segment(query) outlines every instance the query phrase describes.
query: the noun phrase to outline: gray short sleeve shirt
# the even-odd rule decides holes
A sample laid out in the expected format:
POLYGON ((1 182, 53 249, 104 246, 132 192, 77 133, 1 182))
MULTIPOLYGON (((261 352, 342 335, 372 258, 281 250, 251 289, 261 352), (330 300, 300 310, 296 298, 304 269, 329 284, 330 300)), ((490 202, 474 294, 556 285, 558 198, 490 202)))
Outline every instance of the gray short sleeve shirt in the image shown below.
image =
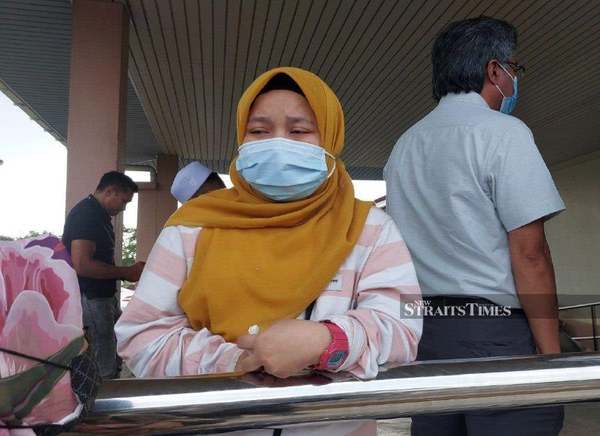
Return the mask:
POLYGON ((453 295, 485 297, 498 303, 519 307, 510 261, 507 232, 542 218, 548 218, 564 210, 564 205, 527 126, 516 118, 491 109, 478 93, 446 95, 434 110, 412 127, 399 139, 384 169, 387 191, 387 210, 402 231, 413 258, 419 281, 424 295, 453 295))

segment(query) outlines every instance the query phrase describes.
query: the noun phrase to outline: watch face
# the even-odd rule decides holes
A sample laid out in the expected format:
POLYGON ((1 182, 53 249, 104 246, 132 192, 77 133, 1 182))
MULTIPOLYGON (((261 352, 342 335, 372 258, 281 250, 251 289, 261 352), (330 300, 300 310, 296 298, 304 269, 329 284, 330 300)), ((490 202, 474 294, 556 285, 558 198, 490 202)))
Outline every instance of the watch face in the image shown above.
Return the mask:
POLYGON ((331 354, 331 355, 327 363, 328 367, 331 368, 338 368, 347 356, 349 354, 345 351, 336 351, 331 354))

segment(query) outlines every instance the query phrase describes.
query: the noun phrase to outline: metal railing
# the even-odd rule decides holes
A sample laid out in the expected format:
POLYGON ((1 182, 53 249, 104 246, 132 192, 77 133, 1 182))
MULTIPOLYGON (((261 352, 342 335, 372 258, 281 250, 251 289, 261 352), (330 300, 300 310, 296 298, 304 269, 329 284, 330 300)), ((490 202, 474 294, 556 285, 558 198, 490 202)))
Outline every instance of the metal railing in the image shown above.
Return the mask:
POLYGON ((566 355, 496 358, 418 362, 381 371, 377 379, 365 381, 356 380, 348 375, 311 374, 284 380, 261 374, 196 376, 161 379, 124 379, 105 382, 99 394, 93 412, 72 431, 88 434, 98 433, 139 434, 202 434, 253 428, 271 428, 300 423, 363 419, 387 419, 426 413, 437 413, 578 402, 600 399, 600 353, 578 353, 566 355))
POLYGON ((586 303, 567 306, 559 307, 559 311, 565 311, 584 308, 590 308, 590 313, 592 328, 592 336, 579 336, 570 338, 576 341, 581 340, 593 340, 593 347, 594 351, 598 351, 599 347, 598 342, 599 337, 597 333, 597 324, 596 307, 600 306, 600 302, 589 302, 591 303, 586 303))

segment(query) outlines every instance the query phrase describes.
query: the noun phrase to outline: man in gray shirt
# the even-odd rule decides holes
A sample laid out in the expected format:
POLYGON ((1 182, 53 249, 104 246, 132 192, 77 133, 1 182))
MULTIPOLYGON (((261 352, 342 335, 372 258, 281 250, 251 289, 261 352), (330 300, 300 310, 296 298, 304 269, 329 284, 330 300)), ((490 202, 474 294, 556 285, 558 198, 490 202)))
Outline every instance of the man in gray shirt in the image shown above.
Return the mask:
MULTIPOLYGON (((501 356, 559 352, 557 301, 553 267, 544 231, 544 222, 565 208, 527 126, 509 114, 517 103, 518 79, 524 68, 515 61, 516 29, 505 21, 484 17, 450 23, 437 38, 432 51, 434 97, 440 102, 435 109, 404 133, 395 146, 383 172, 387 187, 387 210, 400 228, 411 252, 423 294, 426 298, 423 336, 419 345, 418 360, 501 356)), ((562 409, 558 407, 413 417, 413 435, 557 435, 562 427, 562 409)))

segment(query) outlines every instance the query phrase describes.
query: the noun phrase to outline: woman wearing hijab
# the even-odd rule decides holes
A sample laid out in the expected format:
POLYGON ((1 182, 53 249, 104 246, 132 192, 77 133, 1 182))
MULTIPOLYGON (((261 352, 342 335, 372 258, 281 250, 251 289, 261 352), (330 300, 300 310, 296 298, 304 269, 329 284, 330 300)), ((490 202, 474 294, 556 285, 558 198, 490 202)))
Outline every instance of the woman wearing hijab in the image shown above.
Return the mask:
MULTIPOLYGON (((402 316, 402 304, 413 303, 421 298, 409 251, 389 215, 368 203, 355 199, 351 180, 340 158, 344 143, 344 120, 341 105, 332 90, 315 74, 296 68, 277 68, 260 75, 241 96, 236 117, 239 154, 229 169, 234 188, 216 191, 189 201, 171 216, 153 248, 133 298, 116 326, 120 354, 137 377, 168 376, 261 370, 283 379, 309 368, 335 372, 348 371, 360 378, 376 377, 379 365, 389 362, 408 362, 415 359, 422 326, 420 317, 402 316)), ((375 422, 342 422, 327 427, 326 434, 376 434, 375 422)), ((284 429, 284 434, 325 434, 322 424, 284 429)))

